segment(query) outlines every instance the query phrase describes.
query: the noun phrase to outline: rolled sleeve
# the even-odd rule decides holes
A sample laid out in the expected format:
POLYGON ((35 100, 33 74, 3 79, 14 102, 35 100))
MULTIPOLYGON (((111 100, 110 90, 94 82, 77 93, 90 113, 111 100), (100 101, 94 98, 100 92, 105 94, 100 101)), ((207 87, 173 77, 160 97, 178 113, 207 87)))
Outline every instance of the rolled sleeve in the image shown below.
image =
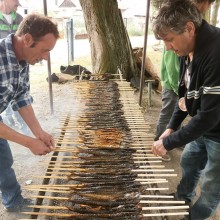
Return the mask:
POLYGON ((28 70, 29 72, 29 68, 28 65, 25 69, 24 67, 23 69, 19 74, 19 82, 17 90, 14 97, 13 98, 11 105, 13 110, 16 111, 21 108, 25 106, 30 105, 33 103, 33 99, 31 95, 30 94, 30 86, 29 75, 28 70))
POLYGON ((16 111, 25 106, 30 105, 33 103, 33 99, 32 96, 28 95, 27 96, 23 96, 16 100, 12 101, 12 108, 15 112, 16 111))

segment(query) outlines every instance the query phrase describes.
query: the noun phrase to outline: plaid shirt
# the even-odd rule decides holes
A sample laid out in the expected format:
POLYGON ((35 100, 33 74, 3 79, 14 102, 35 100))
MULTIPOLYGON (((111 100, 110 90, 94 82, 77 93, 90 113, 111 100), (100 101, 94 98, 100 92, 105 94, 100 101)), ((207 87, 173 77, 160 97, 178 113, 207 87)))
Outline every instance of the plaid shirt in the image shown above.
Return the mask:
POLYGON ((21 107, 32 104, 33 100, 29 93, 30 92, 29 71, 29 66, 26 61, 22 61, 18 62, 14 53, 12 45, 12 39, 15 34, 11 34, 5 38, 0 40, 0 114, 6 109, 10 102, 13 110, 17 110, 21 107))

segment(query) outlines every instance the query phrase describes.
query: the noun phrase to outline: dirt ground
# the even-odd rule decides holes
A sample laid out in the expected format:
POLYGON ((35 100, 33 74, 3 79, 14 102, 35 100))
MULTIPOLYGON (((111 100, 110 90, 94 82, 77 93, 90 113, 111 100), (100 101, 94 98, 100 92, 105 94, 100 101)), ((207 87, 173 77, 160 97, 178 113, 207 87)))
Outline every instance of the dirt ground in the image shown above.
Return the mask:
MULTIPOLYGON (((59 135, 57 128, 58 127, 60 118, 65 111, 69 106, 74 104, 74 101, 68 93, 72 83, 58 84, 53 84, 52 88, 53 90, 53 115, 51 112, 48 84, 46 80, 47 76, 47 63, 43 61, 43 64, 37 64, 30 68, 31 89, 31 93, 34 99, 33 107, 38 118, 43 128, 56 137, 59 135)), ((14 167, 18 180, 22 187, 24 197, 31 197, 31 192, 25 189, 26 182, 31 180, 31 184, 41 184, 41 179, 35 177, 44 175, 46 168, 46 163, 50 158, 51 155, 43 156, 35 156, 27 149, 11 142, 11 148, 14 158, 14 167)), ((152 133, 154 133, 157 119, 160 111, 161 103, 161 95, 153 91, 152 98, 152 106, 144 108, 143 113, 147 123, 151 125, 152 129, 152 133)), ((178 175, 177 177, 168 178, 169 182, 169 191, 166 193, 174 192, 177 184, 181 176, 181 173, 179 165, 179 158, 182 150, 172 150, 171 154, 172 160, 169 162, 163 162, 168 169, 174 169, 178 175)), ((58 43, 51 55, 52 72, 59 72, 60 65, 67 65, 67 55, 59 52, 64 50, 65 41, 60 43, 58 43)), ((12 220, 26 218, 28 217, 21 214, 7 213, 0 203, 0 220, 12 220)), ((80 50, 79 54, 77 54, 77 48, 82 48, 82 40, 76 46, 76 56, 83 61, 85 56, 89 54, 89 45, 87 41, 84 41, 83 47, 85 50, 80 50)), ((152 60, 154 61, 157 69, 160 61, 161 52, 149 48, 149 54, 156 57, 152 60)), ((142 46, 142 41, 136 41, 138 42, 135 46, 142 46)), ((87 68, 91 70, 89 62, 85 61, 87 68)), ((220 219, 220 214, 211 219, 216 220, 220 219)), ((138 94, 136 92, 133 97, 137 99, 138 94)), ((178 220, 178 218, 173 218, 173 220, 178 220)), ((81 63, 73 63, 77 65, 81 63)), ((143 97, 146 98, 146 93, 143 97)))

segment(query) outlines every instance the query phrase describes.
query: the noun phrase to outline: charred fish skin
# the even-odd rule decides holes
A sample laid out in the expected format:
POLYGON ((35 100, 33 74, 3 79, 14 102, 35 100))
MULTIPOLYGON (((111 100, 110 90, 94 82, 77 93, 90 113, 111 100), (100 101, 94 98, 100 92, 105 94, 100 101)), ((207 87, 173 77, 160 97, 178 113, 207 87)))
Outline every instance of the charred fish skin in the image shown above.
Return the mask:
POLYGON ((95 214, 93 215, 89 214, 85 215, 81 214, 80 216, 75 216, 75 215, 71 217, 69 217, 57 219, 55 220, 71 220, 69 219, 74 220, 72 219, 77 220, 142 220, 138 217, 140 216, 135 214, 134 215, 130 214, 126 216, 120 216, 110 215, 107 217, 102 217, 95 214))
POLYGON ((101 206, 110 208, 117 207, 121 205, 128 204, 133 204, 135 207, 139 202, 139 200, 135 199, 134 199, 131 201, 129 201, 125 200, 125 201, 121 199, 114 201, 96 201, 87 199, 82 197, 83 198, 74 199, 70 199, 68 200, 74 204, 88 205, 93 206, 101 206))
MULTIPOLYGON (((97 213, 102 214, 110 214, 108 215, 121 212, 119 213, 128 213, 128 209, 131 207, 122 206, 124 207, 120 206, 113 208, 106 208, 99 206, 82 206, 81 208, 80 204, 78 207, 69 207, 69 210, 82 214, 93 214, 97 213)), ((136 215, 140 212, 136 209, 130 209, 129 214, 131 215, 137 214, 136 215)))
MULTIPOLYGON (((89 161, 81 161, 77 163, 76 162, 69 167, 72 168, 76 168, 89 169, 104 168, 109 169, 118 167, 116 168, 121 169, 126 169, 126 168, 131 170, 133 169, 137 169, 140 167, 136 164, 130 164, 132 163, 127 164, 123 163, 117 164, 113 164, 110 162, 97 161, 93 162, 89 161)), ((64 166, 63 168, 65 168, 64 166)), ((62 166, 61 167, 62 169, 62 166)))
MULTIPOLYGON (((73 152, 71 152, 73 163, 71 167, 68 167, 68 173, 64 174, 67 179, 67 183, 72 186, 69 190, 68 201, 64 201, 72 217, 64 219, 99 220, 140 220, 140 210, 138 205, 140 201, 140 190, 142 185, 136 181, 137 177, 137 172, 131 171, 139 166, 133 162, 133 153, 137 152, 131 146, 133 142, 130 129, 124 115, 123 105, 119 98, 120 94, 117 83, 112 82, 98 83, 91 82, 87 84, 90 86, 87 94, 91 94, 91 98, 86 101, 84 111, 78 118, 77 122, 80 126, 76 132, 78 136, 77 140, 80 147, 73 146, 73 152), (102 97, 102 105, 100 105, 100 97, 102 97)), ((75 123, 75 120, 70 123, 75 123)), ((71 135, 69 139, 71 142, 71 135)))
POLYGON ((101 193, 75 193, 79 196, 89 199, 100 201, 118 201, 122 200, 127 201, 131 201, 135 199, 138 199, 139 195, 139 193, 133 193, 135 192, 125 194, 121 192, 119 192, 115 194, 107 194, 103 192, 101 193))
POLYGON ((70 190, 76 191, 79 190, 83 191, 84 190, 92 191, 97 192, 110 191, 111 193, 113 190, 115 194, 115 191, 121 192, 122 191, 126 193, 131 192, 138 192, 141 188, 142 190, 142 185, 137 182, 123 182, 119 184, 114 184, 113 186, 110 184, 103 182, 105 183, 89 183, 79 184, 74 187, 72 186, 71 185, 70 190))
MULTIPOLYGON (((128 148, 126 149, 120 149, 112 151, 112 149, 102 147, 102 146, 99 147, 99 151, 97 151, 97 148, 87 147, 77 147, 75 148, 79 151, 75 153, 83 153, 88 154, 86 153, 91 154, 97 156, 101 156, 118 155, 123 156, 127 155, 131 155, 136 152, 136 150, 128 148)), ((115 138, 114 136, 113 138, 115 138)))

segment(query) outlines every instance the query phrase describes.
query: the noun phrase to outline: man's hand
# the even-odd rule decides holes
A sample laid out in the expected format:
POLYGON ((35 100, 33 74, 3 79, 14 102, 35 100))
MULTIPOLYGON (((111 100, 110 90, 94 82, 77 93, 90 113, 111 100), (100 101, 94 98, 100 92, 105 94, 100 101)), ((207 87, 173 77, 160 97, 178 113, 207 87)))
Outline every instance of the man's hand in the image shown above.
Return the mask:
POLYGON ((46 144, 42 141, 40 139, 32 138, 30 137, 26 145, 26 147, 30 149, 31 152, 35 155, 45 155, 49 153, 55 149, 55 148, 46 144))
POLYGON ((29 127, 36 138, 42 141, 49 149, 51 151, 55 149, 55 146, 53 137, 42 129, 34 113, 34 111, 31 105, 27 105, 19 109, 19 112, 22 117, 29 127))
POLYGON ((42 131, 39 136, 38 138, 43 142, 44 142, 44 143, 51 151, 55 150, 55 145, 53 137, 51 135, 44 131, 42 131))
POLYGON ((166 154, 167 152, 167 151, 164 147, 163 142, 163 138, 167 137, 168 136, 174 132, 174 130, 169 128, 168 129, 167 128, 159 138, 159 140, 154 142, 152 147, 152 151, 154 155, 158 156, 162 156, 166 154))
POLYGON ((154 155, 158 156, 162 156, 166 154, 167 152, 168 151, 164 148, 162 139, 159 140, 154 142, 152 147, 152 151, 154 155))
POLYGON ((30 149, 33 154, 38 155, 45 155, 50 152, 55 150, 55 146, 53 137, 46 132, 42 130, 40 126, 39 127, 38 132, 36 136, 36 138, 30 137, 20 133, 12 129, 6 125, 2 122, 0 122, 0 137, 13 142, 17 143, 26 147, 30 149))

